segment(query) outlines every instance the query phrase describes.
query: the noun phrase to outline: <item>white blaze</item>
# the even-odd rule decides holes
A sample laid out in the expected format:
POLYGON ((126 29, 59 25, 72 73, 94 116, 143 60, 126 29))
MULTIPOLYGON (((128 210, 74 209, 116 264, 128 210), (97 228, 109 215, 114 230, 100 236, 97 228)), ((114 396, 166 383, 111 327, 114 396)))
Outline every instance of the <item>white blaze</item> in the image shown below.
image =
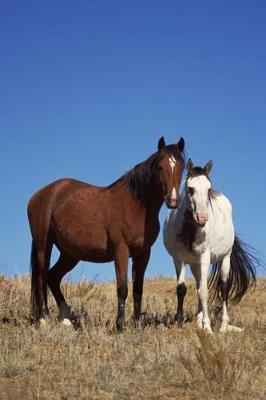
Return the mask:
POLYGON ((171 194, 171 200, 177 200, 177 193, 175 188, 173 188, 171 194))
POLYGON ((188 178, 187 183, 188 187, 193 189, 193 194, 191 197, 191 201, 193 205, 193 207, 192 207, 196 213, 204 214, 208 213, 209 189, 211 188, 211 184, 207 177, 203 175, 198 175, 200 176, 193 177, 188 178))
POLYGON ((175 156, 171 156, 170 158, 169 156, 169 163, 172 170, 172 172, 173 172, 175 165, 176 167, 176 162, 177 162, 175 158, 173 157, 175 156))

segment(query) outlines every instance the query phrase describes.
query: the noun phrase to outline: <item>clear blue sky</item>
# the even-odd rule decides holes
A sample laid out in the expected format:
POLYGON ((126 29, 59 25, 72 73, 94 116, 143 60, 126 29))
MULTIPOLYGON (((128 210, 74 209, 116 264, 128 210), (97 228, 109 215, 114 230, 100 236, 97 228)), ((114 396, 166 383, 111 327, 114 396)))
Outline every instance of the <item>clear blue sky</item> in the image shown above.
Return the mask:
MULTIPOLYGON (((212 177, 215 188, 225 193, 233 203, 236 229, 244 240, 266 255, 266 167, 266 5, 265 1, 119 1, 1 1, 0 10, 0 215, 0 272, 8 275, 28 272, 31 239, 26 214, 27 202, 33 193, 46 184, 61 177, 72 177, 100 185, 109 184, 137 163, 145 159, 156 150, 158 140, 163 134, 168 143, 175 143, 181 135, 185 138, 187 154, 197 164, 203 164, 211 158, 214 162, 212 177)), ((173 263, 164 250, 161 234, 154 246, 146 276, 174 275, 173 263)), ((114 279, 114 269, 112 264, 97 265, 82 263, 71 276, 102 280, 114 279)), ((168 210, 164 205, 160 213, 162 222, 168 210)))

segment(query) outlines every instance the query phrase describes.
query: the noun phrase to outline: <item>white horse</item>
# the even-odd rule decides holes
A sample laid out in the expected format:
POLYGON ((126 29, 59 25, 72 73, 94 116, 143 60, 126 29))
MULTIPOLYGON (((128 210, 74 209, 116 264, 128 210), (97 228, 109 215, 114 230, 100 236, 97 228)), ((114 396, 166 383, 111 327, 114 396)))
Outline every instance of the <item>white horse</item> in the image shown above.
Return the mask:
POLYGON ((185 279, 185 264, 189 264, 196 281, 198 296, 198 306, 197 325, 212 334, 208 310, 208 273, 209 265, 213 264, 212 276, 209 282, 212 296, 222 300, 222 319, 220 331, 224 332, 228 330, 241 331, 240 328, 230 325, 227 308, 228 298, 235 302, 239 302, 245 293, 255 282, 255 258, 248 252, 235 234, 232 218, 232 207, 230 202, 223 194, 213 191, 209 175, 212 168, 212 161, 208 162, 204 168, 194 166, 190 159, 187 164, 187 178, 179 207, 171 212, 164 222, 164 244, 168 252, 172 257, 175 265, 177 276, 177 296, 178 304, 176 318, 178 324, 182 326, 183 318, 183 303, 186 292, 185 279))

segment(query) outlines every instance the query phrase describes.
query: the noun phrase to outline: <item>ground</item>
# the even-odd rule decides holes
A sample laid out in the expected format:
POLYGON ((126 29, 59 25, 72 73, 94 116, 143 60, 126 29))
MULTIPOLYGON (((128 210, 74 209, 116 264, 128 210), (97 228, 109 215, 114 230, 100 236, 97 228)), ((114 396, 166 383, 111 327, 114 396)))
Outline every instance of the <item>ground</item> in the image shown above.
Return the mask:
POLYGON ((57 311, 53 298, 49 296, 51 314, 46 325, 38 328, 28 322, 30 289, 29 277, 11 278, 0 277, 0 399, 40 399, 44 400, 83 399, 230 399, 266 399, 266 315, 265 311, 266 297, 266 278, 259 278, 256 290, 249 292, 237 306, 231 306, 230 313, 233 325, 244 327, 243 333, 218 334, 219 322, 218 307, 212 306, 211 317, 214 335, 209 335, 197 329, 195 319, 196 299, 195 286, 192 280, 188 280, 188 294, 185 302, 186 322, 181 330, 173 323, 176 306, 175 288, 176 284, 174 279, 159 278, 145 281, 143 308, 143 328, 137 330, 132 323, 132 297, 130 293, 127 303, 126 314, 126 328, 122 334, 117 334, 114 328, 115 323, 116 305, 115 284, 95 284, 84 281, 74 284, 67 282, 63 285, 65 295, 76 313, 81 316, 81 327, 76 330, 71 327, 62 326, 57 319, 57 311))

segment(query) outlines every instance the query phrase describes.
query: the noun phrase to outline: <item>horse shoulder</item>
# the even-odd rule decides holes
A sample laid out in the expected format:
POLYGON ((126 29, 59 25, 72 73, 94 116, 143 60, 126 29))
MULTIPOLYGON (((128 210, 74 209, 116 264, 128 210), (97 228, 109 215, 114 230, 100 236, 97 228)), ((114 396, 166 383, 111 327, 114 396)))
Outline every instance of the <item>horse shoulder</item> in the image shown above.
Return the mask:
POLYGON ((225 213, 232 213, 232 205, 229 199, 223 194, 219 192, 213 192, 215 193, 214 196, 212 194, 212 204, 216 205, 219 210, 224 212, 225 213))
POLYGON ((129 245, 130 249, 134 251, 138 249, 149 247, 154 243, 158 236, 160 229, 160 224, 159 219, 157 214, 155 213, 151 216, 151 211, 144 207, 134 199, 128 199, 127 204, 121 205, 123 210, 121 214, 121 231, 126 241, 129 245))

